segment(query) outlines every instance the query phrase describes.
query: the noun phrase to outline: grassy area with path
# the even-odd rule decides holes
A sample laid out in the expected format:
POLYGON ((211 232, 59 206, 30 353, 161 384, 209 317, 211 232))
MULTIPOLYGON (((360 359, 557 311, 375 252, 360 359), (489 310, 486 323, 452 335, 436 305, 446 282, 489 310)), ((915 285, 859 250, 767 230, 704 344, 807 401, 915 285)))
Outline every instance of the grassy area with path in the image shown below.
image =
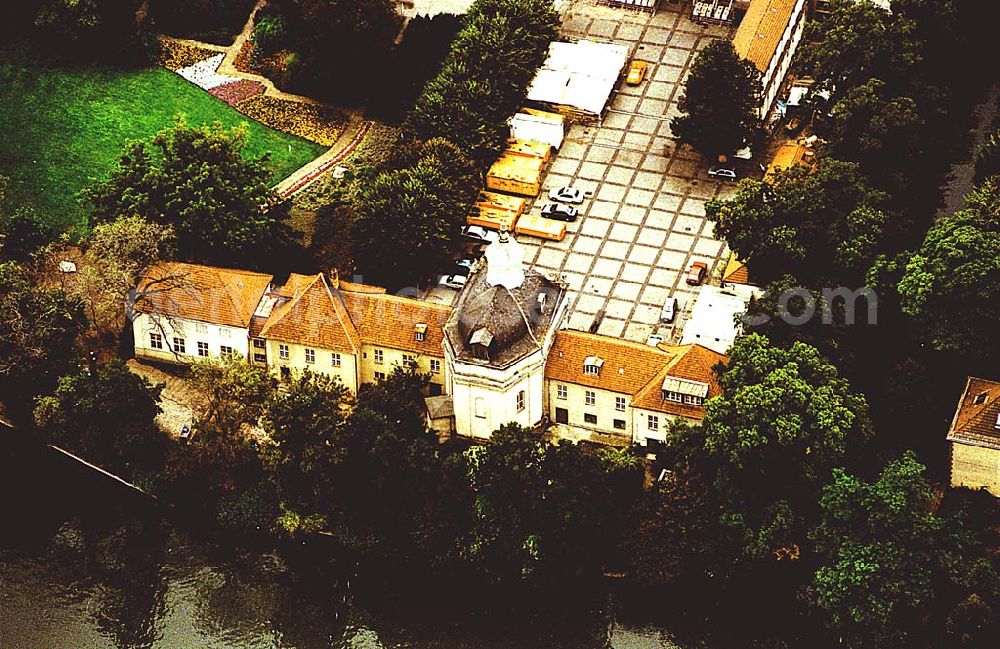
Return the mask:
POLYGON ((272 129, 250 119, 203 90, 167 70, 157 67, 131 71, 100 69, 61 69, 9 64, 0 66, 0 174, 9 177, 8 198, 34 206, 41 220, 63 231, 81 232, 86 218, 78 194, 96 178, 103 178, 115 164, 127 141, 148 139, 172 124, 176 116, 183 113, 192 126, 218 121, 227 127, 248 123, 248 154, 255 157, 267 153, 275 183, 321 154, 325 147, 272 129))

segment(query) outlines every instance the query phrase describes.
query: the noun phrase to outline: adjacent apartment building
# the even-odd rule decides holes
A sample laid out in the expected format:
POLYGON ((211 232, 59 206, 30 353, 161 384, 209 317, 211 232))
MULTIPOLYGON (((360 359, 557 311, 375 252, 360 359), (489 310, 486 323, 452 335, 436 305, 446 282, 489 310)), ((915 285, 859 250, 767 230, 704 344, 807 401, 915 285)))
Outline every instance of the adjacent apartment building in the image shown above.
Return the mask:
POLYGON ((985 488, 995 496, 1000 497, 1000 382, 977 378, 969 377, 957 407, 947 436, 950 452, 950 482, 953 487, 985 488))
POLYGON ((793 56, 802 38, 805 26, 807 5, 806 0, 752 0, 748 9, 733 39, 733 44, 737 54, 753 63, 762 74, 762 101, 759 111, 760 119, 765 119, 773 107, 781 86, 789 70, 793 56))

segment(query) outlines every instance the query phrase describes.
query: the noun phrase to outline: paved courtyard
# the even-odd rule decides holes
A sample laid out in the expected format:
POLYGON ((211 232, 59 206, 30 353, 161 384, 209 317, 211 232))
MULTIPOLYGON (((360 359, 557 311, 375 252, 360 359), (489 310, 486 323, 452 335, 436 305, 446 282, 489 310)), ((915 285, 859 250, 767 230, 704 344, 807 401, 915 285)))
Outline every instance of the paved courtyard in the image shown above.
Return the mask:
POLYGON ((593 126, 574 125, 549 170, 543 190, 532 209, 537 211, 547 200, 548 189, 570 184, 593 193, 581 206, 581 216, 567 227, 567 236, 561 243, 522 237, 527 261, 542 272, 561 276, 568 284, 574 301, 568 320, 569 327, 588 331, 597 320, 599 333, 643 342, 653 333, 677 340, 695 293, 683 280, 690 263, 704 260, 717 278, 728 252, 724 243, 713 238, 713 224, 705 219, 704 201, 714 197, 729 197, 735 190, 734 184, 717 182, 706 175, 707 164, 690 149, 674 147, 668 119, 676 115, 683 82, 697 50, 713 38, 730 36, 729 28, 697 25, 687 18, 688 3, 673 4, 663 1, 657 15, 595 5, 595 0, 574 0, 564 9, 563 36, 629 44, 635 57, 650 63, 645 80, 637 87, 621 85, 601 125, 593 126), (681 302, 682 314, 673 325, 659 325, 660 308, 670 294, 681 302))

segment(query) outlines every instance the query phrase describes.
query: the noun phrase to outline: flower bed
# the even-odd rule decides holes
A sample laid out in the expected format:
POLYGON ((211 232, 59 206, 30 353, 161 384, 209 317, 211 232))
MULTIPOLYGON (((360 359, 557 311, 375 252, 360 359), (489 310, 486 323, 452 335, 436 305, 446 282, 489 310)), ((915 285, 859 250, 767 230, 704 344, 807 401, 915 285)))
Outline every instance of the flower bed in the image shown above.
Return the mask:
POLYGON ((198 86, 206 90, 210 90, 215 87, 237 81, 237 78, 219 74, 216 72, 225 57, 225 53, 219 53, 209 58, 189 66, 177 70, 177 74, 198 86))
POLYGON ((170 40, 160 38, 160 53, 158 59, 159 64, 170 70, 175 71, 188 67, 213 56, 216 52, 209 49, 180 43, 170 40))
POLYGON ((235 106, 248 99, 264 93, 265 89, 263 84, 254 80, 243 79, 218 86, 209 90, 210 94, 221 99, 231 106, 235 106))
POLYGON ((236 108, 249 117, 275 129, 299 136, 325 146, 332 146, 340 135, 347 121, 347 117, 338 109, 293 101, 262 95, 258 95, 240 103, 236 108))

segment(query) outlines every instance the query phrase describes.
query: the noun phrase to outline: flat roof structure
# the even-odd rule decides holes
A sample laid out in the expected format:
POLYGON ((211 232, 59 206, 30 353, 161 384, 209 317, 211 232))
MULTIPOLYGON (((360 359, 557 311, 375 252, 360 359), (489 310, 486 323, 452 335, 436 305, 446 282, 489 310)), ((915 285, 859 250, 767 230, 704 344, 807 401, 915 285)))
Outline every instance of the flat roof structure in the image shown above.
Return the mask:
POLYGON ((624 69, 629 57, 629 48, 624 45, 581 40, 574 42, 552 42, 549 47, 548 56, 529 87, 527 95, 527 100, 555 107, 566 107, 590 116, 601 116, 624 69))
POLYGON ((759 291, 753 286, 742 284, 728 284, 723 288, 704 284, 700 290, 689 319, 684 328, 681 344, 699 344, 720 354, 725 354, 738 336, 742 334, 742 326, 735 320, 738 315, 745 313, 750 301, 759 291))

